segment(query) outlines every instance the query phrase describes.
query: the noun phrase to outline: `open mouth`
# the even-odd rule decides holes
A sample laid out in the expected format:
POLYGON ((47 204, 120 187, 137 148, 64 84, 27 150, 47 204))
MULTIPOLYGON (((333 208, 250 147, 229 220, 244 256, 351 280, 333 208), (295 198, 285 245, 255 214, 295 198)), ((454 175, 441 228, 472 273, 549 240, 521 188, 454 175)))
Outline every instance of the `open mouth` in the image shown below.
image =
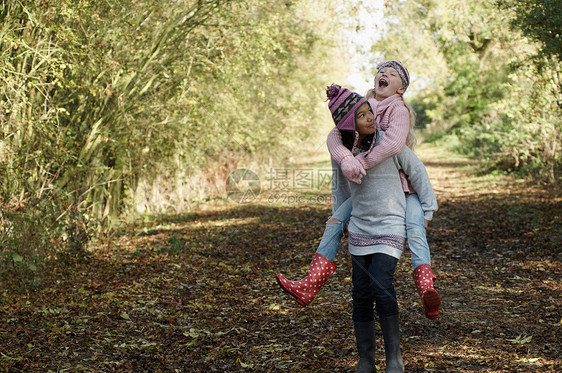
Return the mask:
POLYGON ((388 86, 389 84, 389 83, 386 79, 382 78, 379 81, 379 88, 383 88, 388 86))

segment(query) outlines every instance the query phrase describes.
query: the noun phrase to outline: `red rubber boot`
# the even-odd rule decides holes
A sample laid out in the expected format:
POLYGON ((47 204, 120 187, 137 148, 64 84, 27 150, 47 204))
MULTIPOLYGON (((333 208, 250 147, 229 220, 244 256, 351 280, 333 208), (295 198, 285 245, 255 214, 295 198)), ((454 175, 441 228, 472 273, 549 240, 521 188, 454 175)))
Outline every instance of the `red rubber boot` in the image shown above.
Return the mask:
POLYGON ((311 303, 318 291, 333 273, 337 267, 333 262, 323 255, 316 253, 314 258, 308 270, 308 275, 299 281, 289 281, 281 274, 277 274, 277 281, 283 290, 293 296, 300 305, 307 306, 311 303))
POLYGON ((430 264, 422 264, 415 268, 413 275, 420 297, 423 303, 425 316, 430 319, 436 319, 439 315, 439 308, 441 301, 439 294, 434 288, 433 283, 436 276, 432 273, 430 264))

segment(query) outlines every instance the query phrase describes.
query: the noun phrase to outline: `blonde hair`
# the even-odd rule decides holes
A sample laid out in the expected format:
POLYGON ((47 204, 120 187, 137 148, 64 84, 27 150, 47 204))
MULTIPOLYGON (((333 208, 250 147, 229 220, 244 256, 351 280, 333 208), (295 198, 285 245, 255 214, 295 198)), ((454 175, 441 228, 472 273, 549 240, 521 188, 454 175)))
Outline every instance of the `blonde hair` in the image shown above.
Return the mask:
POLYGON ((409 112, 410 125, 409 126, 409 132, 406 141, 406 145, 413 151, 417 143, 417 140, 414 128, 415 126, 416 118, 416 114, 412 106, 404 101, 404 103, 409 112))
MULTIPOLYGON (((404 104, 408 110, 409 114, 409 132, 406 141, 406 145, 413 151, 417 143, 417 140, 414 129, 416 120, 416 114, 412 106, 405 101, 402 96, 404 104)), ((366 98, 369 99, 375 97, 375 90, 376 89, 372 88, 367 91, 366 98)))

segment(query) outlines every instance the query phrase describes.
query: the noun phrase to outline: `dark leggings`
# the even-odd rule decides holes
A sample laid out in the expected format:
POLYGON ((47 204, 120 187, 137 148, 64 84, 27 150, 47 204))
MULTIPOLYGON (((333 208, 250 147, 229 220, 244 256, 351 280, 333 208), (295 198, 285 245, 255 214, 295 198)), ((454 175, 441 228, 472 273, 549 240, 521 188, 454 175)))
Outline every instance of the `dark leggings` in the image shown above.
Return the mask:
POLYGON ((353 283, 352 297, 353 299, 353 312, 352 319, 356 322, 365 322, 374 320, 373 306, 376 304, 376 311, 378 316, 390 316, 398 314, 398 305, 396 297, 396 293, 393 282, 394 278, 394 273, 398 260, 390 255, 379 253, 362 256, 357 256, 351 255, 353 267, 352 277, 353 283))

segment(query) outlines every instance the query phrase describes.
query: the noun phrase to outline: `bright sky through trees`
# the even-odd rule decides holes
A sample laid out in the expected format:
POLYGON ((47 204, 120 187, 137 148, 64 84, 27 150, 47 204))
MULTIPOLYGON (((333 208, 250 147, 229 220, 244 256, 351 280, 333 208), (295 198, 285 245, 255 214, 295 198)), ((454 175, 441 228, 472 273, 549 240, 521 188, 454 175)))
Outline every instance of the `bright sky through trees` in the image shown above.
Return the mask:
POLYGON ((372 66, 382 59, 382 53, 376 53, 372 51, 372 46, 376 40, 380 39, 385 29, 384 11, 384 0, 365 1, 361 0, 353 0, 350 3, 357 8, 356 17, 350 22, 355 24, 355 28, 349 27, 350 31, 345 32, 344 35, 348 37, 351 58, 350 63, 350 74, 347 79, 346 84, 359 93, 365 94, 368 89, 372 87, 373 76, 372 73, 372 66))

